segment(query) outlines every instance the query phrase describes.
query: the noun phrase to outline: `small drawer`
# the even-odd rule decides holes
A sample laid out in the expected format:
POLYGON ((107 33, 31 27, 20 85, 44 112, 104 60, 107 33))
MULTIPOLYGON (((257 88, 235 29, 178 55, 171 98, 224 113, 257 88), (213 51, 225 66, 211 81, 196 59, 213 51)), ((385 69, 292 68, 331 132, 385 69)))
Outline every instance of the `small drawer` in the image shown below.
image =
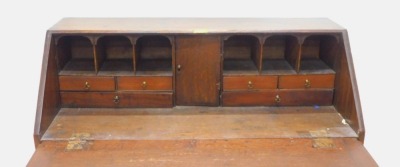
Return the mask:
POLYGON ((277 94, 278 90, 268 90, 266 91, 241 91, 223 92, 222 95, 222 105, 225 106, 261 106, 276 105, 275 98, 277 94))
POLYGON ((279 88, 282 89, 299 89, 318 88, 332 88, 334 87, 334 83, 335 75, 333 74, 325 74, 323 75, 290 75, 280 76, 279 79, 279 88))
POLYGON ((279 101, 279 105, 284 106, 312 106, 316 105, 323 106, 332 105, 333 99, 333 90, 331 89, 327 89, 325 90, 280 90, 278 93, 278 97, 277 101, 279 101))
POLYGON ((60 90, 63 91, 114 91, 115 89, 115 82, 114 77, 91 77, 71 76, 60 76, 59 79, 60 90))
POLYGON ((117 107, 172 107, 173 105, 172 93, 124 93, 102 92, 61 92, 61 101, 63 107, 95 107, 93 108, 102 107, 114 108, 117 107))
POLYGON ((272 89, 276 89, 277 87, 277 83, 278 79, 277 76, 227 76, 229 77, 224 77, 223 84, 223 89, 224 91, 235 90, 255 90, 272 89))
POLYGON ((151 90, 164 91, 162 90, 168 91, 172 91, 172 77, 119 77, 117 78, 118 82, 118 90, 151 90))

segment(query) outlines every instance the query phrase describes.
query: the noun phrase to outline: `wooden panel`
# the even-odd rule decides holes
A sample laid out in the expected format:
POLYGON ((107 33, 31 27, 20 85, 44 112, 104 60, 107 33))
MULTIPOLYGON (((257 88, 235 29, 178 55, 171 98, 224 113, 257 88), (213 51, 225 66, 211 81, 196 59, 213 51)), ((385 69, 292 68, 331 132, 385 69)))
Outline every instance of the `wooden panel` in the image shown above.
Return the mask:
POLYGON ((339 113, 346 119, 348 124, 359 134, 359 138, 362 142, 364 139, 365 131, 360 101, 354 69, 350 51, 349 40, 346 32, 345 34, 344 32, 342 42, 340 42, 339 52, 336 61, 334 64, 334 70, 337 72, 335 82, 335 92, 334 105, 338 110, 339 113))
POLYGON ((167 90, 172 91, 172 77, 127 77, 123 76, 125 77, 117 77, 118 89, 119 90, 167 90))
POLYGON ((72 59, 89 59, 93 60, 94 59, 93 50, 93 46, 89 39, 87 37, 81 36, 73 36, 69 37, 65 37, 69 39, 70 45, 70 51, 72 59))
POLYGON ((320 53, 320 59, 324 61, 330 68, 334 68, 334 63, 336 63, 339 56, 339 55, 337 54, 341 52, 338 43, 339 45, 339 42, 335 37, 331 36, 326 36, 325 38, 321 40, 320 53))
POLYGON ((250 60, 254 55, 256 47, 258 44, 255 37, 251 36, 237 35, 239 36, 233 36, 224 41, 224 48, 223 46, 224 52, 224 57, 225 59, 242 60, 250 60))
POLYGON ((173 99, 172 92, 155 92, 153 93, 119 93, 120 98, 119 107, 137 107, 156 108, 173 107, 173 99))
POLYGON ((326 18, 243 18, 65 18, 49 29, 52 31, 59 32, 67 32, 74 33, 83 31, 90 33, 108 33, 112 32, 125 33, 134 33, 159 34, 160 32, 165 33, 177 34, 181 33, 185 34, 212 33, 253 33, 257 32, 261 33, 266 32, 286 32, 299 32, 316 31, 320 33, 323 32, 342 31, 346 29, 326 18))
POLYGON ((46 141, 36 150, 32 158, 27 165, 29 167, 56 166, 60 167, 83 166, 110 166, 115 167, 122 166, 143 167, 167 166, 180 167, 197 167, 201 166, 214 167, 228 166, 233 167, 238 167, 249 166, 253 167, 276 166, 301 166, 332 167, 374 167, 378 166, 367 151, 360 142, 353 138, 331 138, 331 143, 335 146, 332 148, 313 148, 314 139, 246 139, 224 140, 182 140, 174 141, 168 140, 146 141, 121 141, 117 140, 91 141, 87 141, 83 143, 85 149, 66 151, 67 141, 46 141))
POLYGON ((277 91, 275 90, 272 90, 268 91, 261 91, 233 92, 223 92, 222 95, 222 105, 225 106, 259 106, 276 105, 275 98, 276 94, 277 96, 277 91))
POLYGON ((284 36, 274 36, 267 38, 263 46, 263 58, 266 59, 284 59, 285 57, 285 55, 286 41, 284 36))
POLYGON ((122 93, 102 92, 98 92, 94 93, 90 92, 61 92, 61 101, 63 107, 154 107, 152 108, 159 107, 172 107, 172 93, 122 93), (115 100, 116 96, 118 96, 118 101, 115 100))
POLYGON ((177 68, 176 75, 176 105, 202 105, 215 106, 219 105, 219 93, 220 71, 220 47, 220 38, 217 36, 178 36, 176 39, 176 65, 181 67, 179 71, 177 68))
MULTIPOLYGON (((58 93, 59 91, 56 57, 56 48, 54 40, 51 33, 46 33, 46 40, 44 49, 44 53, 42 63, 42 69, 41 73, 39 89, 39 93, 37 103, 34 132, 34 137, 35 147, 37 147, 40 142, 40 139, 50 125, 54 118, 58 113, 60 105, 60 97, 58 93)), ((25 105, 22 102, 21 105, 25 105)))
POLYGON ((62 105, 64 107, 118 107, 118 103, 114 103, 114 99, 117 94, 115 93, 106 93, 102 92, 97 93, 79 92, 60 92, 62 105))
POLYGON ((58 71, 63 69, 66 64, 70 61, 72 57, 71 56, 71 48, 70 44, 67 39, 69 38, 67 37, 60 37, 59 39, 55 39, 56 43, 57 43, 55 47, 56 47, 56 59, 58 67, 58 71))
POLYGON ((172 49, 171 44, 168 38, 163 36, 143 36, 138 39, 136 44, 138 53, 138 58, 141 59, 152 59, 150 60, 157 59, 166 59, 170 60, 172 56, 171 53, 172 53, 172 49))
POLYGON ((298 40, 294 37, 288 37, 286 41, 285 56, 286 59, 293 68, 294 66, 295 71, 299 72, 300 68, 300 60, 301 48, 298 40))
POLYGON ((333 97, 333 90, 328 89, 326 90, 281 90, 279 91, 280 101, 279 105, 286 106, 323 106, 332 105, 333 97))
POLYGON ((261 72, 262 66, 262 45, 258 39, 256 39, 253 43, 254 46, 253 47, 252 60, 254 61, 259 72, 261 72))
POLYGON ((357 137, 357 134, 346 124, 342 123, 343 118, 339 115, 334 107, 330 106, 322 106, 316 109, 314 106, 304 107, 204 107, 193 106, 189 107, 179 107, 159 109, 147 108, 62 108, 57 116, 44 135, 42 140, 68 140, 73 134, 78 132, 90 134, 89 140, 174 140, 197 139, 225 139, 248 138, 302 138, 325 137, 357 137))
POLYGON ((101 46, 103 48, 101 48, 104 52, 106 59, 132 59, 132 45, 130 41, 127 37, 123 36, 102 36, 104 37, 99 38, 97 44, 101 46))
POLYGON ((65 91, 111 91, 115 90, 115 82, 114 77, 94 77, 74 76, 61 76, 59 77, 60 85, 60 90, 65 91))
POLYGON ((319 59, 320 55, 320 36, 310 36, 305 39, 304 42, 301 47, 301 59, 319 59))
POLYGON ((225 76, 223 80, 223 89, 224 91, 231 90, 252 90, 271 89, 275 89, 277 88, 278 78, 277 76, 225 76))
POLYGON ((334 82, 335 76, 334 74, 327 74, 325 75, 289 75, 279 76, 279 86, 277 86, 281 89, 304 89, 308 87, 306 87, 306 80, 308 80, 310 84, 310 87, 307 88, 331 88, 335 87, 334 86, 334 82))

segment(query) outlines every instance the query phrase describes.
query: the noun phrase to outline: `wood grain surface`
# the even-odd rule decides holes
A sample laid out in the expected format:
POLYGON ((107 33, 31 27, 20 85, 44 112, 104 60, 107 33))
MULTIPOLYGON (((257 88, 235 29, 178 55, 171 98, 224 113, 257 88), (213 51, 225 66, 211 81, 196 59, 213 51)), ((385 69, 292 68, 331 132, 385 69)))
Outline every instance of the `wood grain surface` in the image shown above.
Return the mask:
MULTIPOLYGON (((42 140, 67 140, 75 133, 86 133, 90 134, 90 140, 171 140, 194 139, 225 139, 248 138, 301 138, 324 137, 358 137, 353 130, 347 125, 342 123, 343 118, 338 114, 334 107, 322 107, 318 108, 310 107, 175 107, 173 108, 154 109, 138 108, 134 109, 130 108, 122 108, 118 109, 112 108, 63 108, 54 120, 44 136, 42 140), (313 133, 320 131, 324 132, 322 136, 313 133)), ((121 98, 121 104, 124 99, 121 98)))
POLYGON ((197 167, 201 166, 214 167, 228 166, 233 167, 240 167, 247 166, 256 167, 273 166, 281 167, 294 166, 307 167, 311 166, 316 167, 374 167, 378 166, 365 149, 360 142, 353 138, 332 138, 331 141, 333 148, 313 148, 314 139, 246 139, 224 140, 193 140, 133 141, 87 141, 83 150, 74 150, 70 151, 66 150, 67 141, 46 141, 41 144, 36 151, 27 166, 32 167, 55 166, 61 167, 80 166, 96 166, 103 167, 132 166, 163 167, 167 166, 180 167, 197 167))

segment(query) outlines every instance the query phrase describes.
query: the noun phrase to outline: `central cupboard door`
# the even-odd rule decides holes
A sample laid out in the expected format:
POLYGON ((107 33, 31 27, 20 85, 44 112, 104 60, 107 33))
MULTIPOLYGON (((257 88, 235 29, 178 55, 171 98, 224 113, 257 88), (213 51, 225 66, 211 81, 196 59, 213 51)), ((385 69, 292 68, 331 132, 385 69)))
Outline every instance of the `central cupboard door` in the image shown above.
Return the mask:
POLYGON ((176 36, 176 105, 215 106, 219 106, 219 91, 220 79, 221 45, 219 36, 196 35, 189 36, 176 36))

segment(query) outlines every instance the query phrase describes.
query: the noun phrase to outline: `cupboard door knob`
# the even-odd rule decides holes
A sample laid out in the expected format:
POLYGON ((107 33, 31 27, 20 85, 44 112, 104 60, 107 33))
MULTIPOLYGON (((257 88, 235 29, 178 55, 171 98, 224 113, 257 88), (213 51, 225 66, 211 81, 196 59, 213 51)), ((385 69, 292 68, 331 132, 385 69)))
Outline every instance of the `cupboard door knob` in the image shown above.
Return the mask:
POLYGON ((90 85, 88 81, 86 81, 84 87, 85 90, 89 90, 90 89, 90 85))
POLYGON ((311 87, 311 83, 310 80, 306 79, 305 82, 304 86, 306 87, 304 88, 310 88, 311 87))
POLYGON ((147 87, 147 83, 148 82, 144 81, 142 83, 142 89, 146 89, 147 87))
POLYGON ((115 104, 118 104, 120 101, 120 99, 118 95, 116 95, 113 100, 115 104))
POLYGON ((281 99, 279 95, 276 95, 275 97, 275 101, 276 103, 280 103, 281 101, 281 99))
POLYGON ((254 87, 254 85, 252 81, 248 81, 248 87, 249 89, 253 89, 254 87))
POLYGON ((181 65, 177 65, 177 71, 180 71, 181 69, 181 65))

